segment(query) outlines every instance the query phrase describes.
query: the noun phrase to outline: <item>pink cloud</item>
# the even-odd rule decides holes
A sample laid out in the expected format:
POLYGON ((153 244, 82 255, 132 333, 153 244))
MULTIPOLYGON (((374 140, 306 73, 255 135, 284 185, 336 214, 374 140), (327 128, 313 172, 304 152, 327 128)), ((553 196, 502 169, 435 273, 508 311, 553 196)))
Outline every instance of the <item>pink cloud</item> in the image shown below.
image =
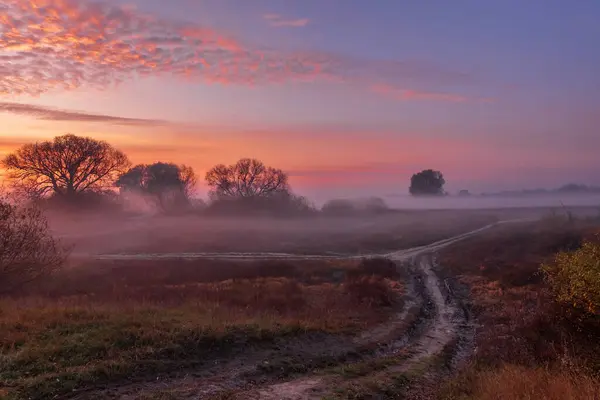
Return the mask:
POLYGON ((271 27, 304 27, 309 24, 310 20, 306 18, 292 19, 287 19, 282 16, 278 14, 266 14, 262 16, 268 23, 271 27))
MULTIPOLYGON (((83 0, 0 0, 0 96, 38 95, 45 92, 90 87, 104 89, 138 77, 168 75, 211 83, 254 86, 292 82, 326 82, 351 85, 364 89, 370 87, 375 77, 389 86, 376 85, 370 89, 387 97, 408 100, 434 100, 461 101, 461 96, 415 91, 398 92, 391 88, 399 81, 416 88, 425 85, 463 84, 471 82, 468 75, 427 64, 385 60, 371 60, 321 52, 288 52, 262 48, 242 41, 225 32, 202 26, 180 23, 112 3, 83 0)), ((277 26, 302 26, 310 22, 305 19, 289 20, 274 14, 266 14, 264 19, 277 26)))
POLYGON ((370 90, 375 93, 400 101, 408 101, 412 100, 427 101, 438 101, 462 103, 468 101, 467 97, 454 94, 430 92, 396 88, 393 86, 384 84, 371 85, 370 90))
POLYGON ((142 13, 128 7, 74 0, 0 0, 0 84, 0 94, 18 95, 25 94, 35 95, 55 89, 67 90, 85 86, 105 88, 136 76, 167 74, 200 78, 209 82, 241 84, 254 84, 314 79, 326 75, 320 62, 305 56, 260 50, 241 43, 227 34, 208 28, 181 24, 142 13))

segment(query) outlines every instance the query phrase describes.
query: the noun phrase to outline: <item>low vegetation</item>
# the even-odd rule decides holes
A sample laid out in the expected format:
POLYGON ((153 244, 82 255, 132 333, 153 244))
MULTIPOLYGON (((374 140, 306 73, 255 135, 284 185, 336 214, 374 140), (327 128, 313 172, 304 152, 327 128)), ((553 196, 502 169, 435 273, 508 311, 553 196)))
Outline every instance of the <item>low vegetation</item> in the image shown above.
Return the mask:
POLYGON ((160 263, 108 263, 65 270, 0 302, 0 392, 9 398, 43 399, 77 393, 88 388, 104 384, 197 368, 222 358, 234 356, 257 346, 270 346, 279 338, 290 338, 317 333, 346 335, 385 320, 391 312, 390 308, 381 307, 381 298, 391 302, 403 292, 398 282, 388 279, 393 276, 386 263, 381 268, 376 260, 369 263, 311 262, 296 264, 268 262, 243 265, 225 262, 198 261, 176 266, 160 263), (361 287, 352 286, 357 279, 361 281, 361 287))
POLYGON ((18 206, 6 200, 0 199, 0 295, 9 293, 20 288, 28 283, 47 276, 62 266, 66 255, 65 251, 50 233, 47 222, 39 209, 33 206, 18 206))
POLYGON ((500 399, 515 400, 543 399, 548 400, 594 400, 599 398, 600 394, 599 382, 591 376, 575 373, 571 373, 560 370, 554 370, 543 367, 528 367, 517 365, 504 365, 496 369, 475 371, 470 370, 465 373, 445 387, 441 397, 447 399, 459 399, 496 400, 500 399))
POLYGON ((600 243, 588 240, 584 242, 581 248, 572 252, 560 252, 555 258, 554 262, 542 266, 545 276, 558 302, 568 305, 575 311, 591 317, 600 315, 600 243))
POLYGON ((600 397, 600 383, 597 379, 600 372, 600 327, 594 305, 594 293, 600 282, 600 275, 594 271, 598 264, 598 245, 590 241, 596 228, 591 224, 581 221, 558 222, 545 220, 536 225, 502 229, 456 245, 443 252, 441 263, 445 266, 447 275, 459 276, 460 282, 470 289, 471 306, 481 327, 477 336, 477 353, 468 368, 443 388, 438 395, 442 399, 594 399, 600 397))

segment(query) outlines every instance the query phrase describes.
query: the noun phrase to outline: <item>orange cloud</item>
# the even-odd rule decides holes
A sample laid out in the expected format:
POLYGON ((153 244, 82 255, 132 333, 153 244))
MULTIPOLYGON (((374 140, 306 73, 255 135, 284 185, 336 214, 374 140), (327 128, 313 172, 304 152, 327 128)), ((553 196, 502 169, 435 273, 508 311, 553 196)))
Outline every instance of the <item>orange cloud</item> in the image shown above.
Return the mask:
POLYGON ((320 65, 301 57, 257 50, 244 46, 229 36, 211 29, 177 23, 139 12, 134 9, 110 4, 75 0, 0 0, 3 13, 0 17, 0 94, 28 94, 35 95, 54 89, 74 89, 85 85, 103 88, 123 81, 136 75, 142 76, 166 73, 187 76, 199 76, 210 82, 249 84, 311 78, 319 74, 320 65))
POLYGON ((294 19, 287 19, 282 16, 278 14, 266 14, 262 16, 268 23, 271 27, 304 27, 309 24, 310 20, 306 18, 294 19))
MULTIPOLYGON (((385 60, 371 60, 320 52, 288 52, 268 49, 243 42, 224 32, 197 25, 172 21, 156 15, 147 14, 133 8, 100 1, 78 0, 0 0, 0 95, 38 95, 45 92, 59 90, 70 90, 82 87, 107 88, 136 77, 168 75, 220 84, 253 85, 323 81, 356 85, 367 89, 376 77, 390 87, 401 81, 416 87, 424 83, 428 85, 461 84, 471 81, 468 75, 427 64, 385 60)), ((385 96, 410 100, 429 99, 459 101, 460 97, 435 93, 413 92, 397 92, 377 86, 374 91, 385 96)), ((276 14, 268 14, 263 17, 272 25, 300 27, 309 23, 308 19, 286 19, 276 14)))

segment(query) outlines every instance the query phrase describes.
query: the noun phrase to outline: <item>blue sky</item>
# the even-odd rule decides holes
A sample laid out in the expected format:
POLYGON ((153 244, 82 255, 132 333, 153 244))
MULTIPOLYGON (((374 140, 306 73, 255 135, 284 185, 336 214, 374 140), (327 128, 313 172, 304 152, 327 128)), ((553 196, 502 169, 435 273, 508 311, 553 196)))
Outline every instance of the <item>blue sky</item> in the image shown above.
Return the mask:
POLYGON ((292 182, 301 190, 348 193, 405 191, 410 174, 421 168, 437 168, 446 174, 450 189, 470 188, 474 191, 558 185, 573 181, 598 185, 600 137, 600 23, 600 1, 431 1, 203 0, 138 0, 134 11, 122 0, 109 0, 102 9, 72 0, 30 2, 62 16, 58 22, 17 0, 1 0, 11 18, 0 20, 0 57, 4 57, 0 91, 4 103, 0 133, 1 146, 7 153, 20 142, 69 132, 104 138, 130 151, 133 161, 167 160, 190 163, 200 174, 217 162, 232 162, 248 155, 290 171, 292 182), (83 120, 47 114, 56 109, 99 115, 168 120, 168 125, 139 124, 117 127, 113 120, 83 120), (91 27, 96 22, 116 27, 102 41, 91 27), (30 106, 29 113, 8 106, 14 103, 30 106))

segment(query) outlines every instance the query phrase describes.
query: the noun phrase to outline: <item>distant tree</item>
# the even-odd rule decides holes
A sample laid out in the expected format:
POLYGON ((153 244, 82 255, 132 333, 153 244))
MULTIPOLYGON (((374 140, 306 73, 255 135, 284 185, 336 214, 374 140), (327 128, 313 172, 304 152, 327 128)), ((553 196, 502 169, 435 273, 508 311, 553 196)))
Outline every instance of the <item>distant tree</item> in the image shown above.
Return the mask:
POLYGON ((471 192, 470 194, 469 190, 464 189, 459 191, 458 195, 462 197, 467 197, 471 195, 471 192))
POLYGON ((7 156, 2 162, 3 167, 7 170, 9 179, 15 189, 31 197, 43 197, 49 194, 53 194, 72 199, 83 193, 94 191, 100 191, 112 186, 117 177, 130 165, 126 155, 105 142, 85 137, 69 134, 54 138, 53 140, 24 145, 15 152, 7 156))
POLYGON ((232 165, 217 165, 206 173, 206 182, 211 189, 209 194, 212 201, 208 209, 208 213, 243 214, 256 214, 283 215, 288 216, 313 214, 315 210, 313 205, 304 197, 293 194, 288 183, 288 176, 282 170, 266 166, 258 160, 245 158, 232 165))
POLYGON ((351 200, 345 199, 333 199, 328 201, 322 206, 321 211, 326 214, 333 215, 346 215, 355 213, 357 211, 355 204, 351 200))
POLYGON ((377 213, 384 212, 390 209, 383 199, 376 197, 367 197, 369 198, 349 199, 333 199, 328 201, 322 206, 321 211, 326 214, 335 215, 346 215, 360 213, 377 213))
POLYGON ((556 191, 560 193, 578 193, 590 191, 590 187, 586 185, 572 183, 570 184, 566 184, 557 189, 556 191))
POLYGON ((359 206, 366 211, 371 212, 381 212, 389 210, 389 208, 385 201, 381 198, 377 197, 370 197, 365 200, 360 202, 359 201, 359 206))
POLYGON ((284 193, 289 193, 288 176, 282 170, 265 166, 260 160, 245 158, 230 166, 218 165, 209 170, 206 175, 206 182, 211 189, 210 196, 215 199, 265 198, 284 193))
POLYGON ((411 184, 409 190, 412 195, 417 196, 441 196, 445 195, 443 188, 446 182, 441 172, 428 169, 415 174, 411 177, 411 184))
POLYGON ((46 220, 40 210, 32 206, 19 206, 11 203, 4 199, 0 199, 0 294, 4 294, 15 290, 26 284, 44 277, 61 267, 66 258, 66 252, 52 236, 46 220))
POLYGON ((133 193, 144 195, 155 200, 157 206, 163 211, 171 211, 177 208, 190 205, 190 196, 197 182, 193 169, 184 165, 179 166, 172 163, 157 162, 149 165, 141 164, 134 167, 119 177, 115 184, 120 190, 122 194, 133 193))

